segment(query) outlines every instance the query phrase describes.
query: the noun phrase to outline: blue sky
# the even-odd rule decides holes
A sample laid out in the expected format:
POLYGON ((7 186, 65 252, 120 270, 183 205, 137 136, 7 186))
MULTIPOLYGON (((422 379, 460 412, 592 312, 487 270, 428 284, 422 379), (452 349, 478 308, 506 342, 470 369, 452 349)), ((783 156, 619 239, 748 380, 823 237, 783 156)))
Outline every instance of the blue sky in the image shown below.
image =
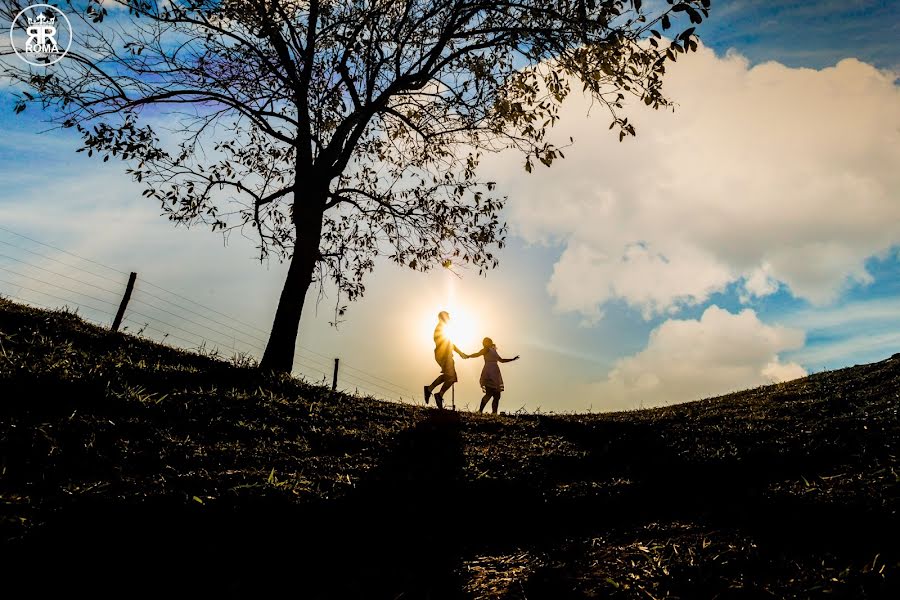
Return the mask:
MULTIPOLYGON (((681 60, 667 83, 678 105, 674 113, 633 112, 639 138, 618 144, 576 99, 567 105, 558 134, 565 139, 573 131, 577 142, 563 162, 525 177, 518 157, 496 157, 484 166, 509 195, 510 244, 500 254, 502 266, 485 278, 463 271, 461 278, 441 269, 425 276, 381 264, 369 281, 367 297, 351 306, 346 322, 337 330, 329 326, 332 305, 325 299, 316 311, 311 297, 302 323, 299 373, 321 379, 331 356, 366 373, 348 370, 343 387, 389 381, 412 394, 436 374, 430 351, 433 314, 450 303, 472 322, 466 345, 490 334, 504 355, 522 354, 523 361, 505 366, 503 410, 611 410, 689 400, 812 372, 886 358, 900 348, 900 214, 900 186, 894 172, 900 146, 900 98, 895 77, 900 70, 900 7, 897 2, 775 2, 714 0, 710 20, 698 29, 706 48, 681 60)), ((224 249, 221 237, 202 230, 173 229, 114 162, 104 164, 74 152, 78 141, 68 132, 42 133, 39 112, 13 116, 11 95, 0 96, 0 226, 140 275, 137 296, 151 303, 149 280, 266 331, 283 279, 284 265, 259 266, 251 244, 234 235, 224 249)), ((1 257, 0 292, 52 305, 53 299, 26 291, 41 273, 1 257), (18 280, 10 269, 33 278, 18 280)), ((49 268, 66 268, 28 253, 27 248, 78 266, 85 264, 0 230, 0 253, 49 268)), ((466 362, 459 365, 458 404, 477 404, 479 363, 466 362)), ((173 318, 144 305, 143 313, 172 324, 173 318)), ((90 279, 114 288, 113 281, 90 279)))
POLYGON ((841 59, 852 56, 880 67, 896 69, 900 64, 900 53, 897 41, 900 37, 900 4, 890 0, 839 0, 795 1, 791 2, 766 0, 714 0, 712 17, 699 27, 699 31, 706 43, 721 52, 734 47, 754 62, 775 60, 788 66, 820 68, 832 65, 841 59))

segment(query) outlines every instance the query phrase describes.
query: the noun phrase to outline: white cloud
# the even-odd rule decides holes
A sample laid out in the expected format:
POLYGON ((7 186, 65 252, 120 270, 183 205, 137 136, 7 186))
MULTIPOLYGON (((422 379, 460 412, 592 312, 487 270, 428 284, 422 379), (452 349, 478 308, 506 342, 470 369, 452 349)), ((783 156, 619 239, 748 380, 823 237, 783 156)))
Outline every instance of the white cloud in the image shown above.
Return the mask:
POLYGON ((668 320, 651 332, 647 347, 636 354, 619 360, 604 381, 591 386, 598 404, 607 410, 630 409, 699 399, 765 384, 803 377, 807 373, 798 363, 780 361, 778 353, 802 347, 804 340, 803 331, 762 323, 751 308, 734 314, 714 305, 707 308, 699 320, 668 320))
POLYGON ((762 375, 767 379, 767 383, 781 382, 788 381, 806 376, 808 373, 802 366, 794 362, 786 363, 782 363, 777 360, 772 360, 762 371, 762 375))
POLYGON ((872 279, 863 266, 865 259, 900 242, 900 102, 900 91, 892 75, 851 58, 824 70, 794 69, 772 62, 751 67, 739 54, 718 57, 709 49, 703 48, 672 66, 666 80, 666 91, 678 104, 674 113, 632 107, 629 113, 638 130, 637 138, 618 143, 601 111, 588 118, 589 102, 573 95, 566 105, 555 134, 562 140, 574 135, 576 143, 554 167, 525 176, 517 157, 503 156, 494 164, 495 176, 510 193, 510 221, 514 231, 530 242, 562 244, 563 250, 547 287, 561 310, 580 312, 590 320, 602 317, 605 302, 621 298, 648 316, 674 313, 682 305, 700 304, 731 283, 741 283, 745 301, 774 292, 782 281, 793 294, 819 304, 831 302, 850 280, 866 283, 872 279))
POLYGON ((775 293, 778 289, 778 281, 772 274, 772 269, 770 264, 766 262, 759 267, 755 268, 750 274, 745 277, 741 299, 743 303, 748 303, 754 298, 760 298, 775 293))

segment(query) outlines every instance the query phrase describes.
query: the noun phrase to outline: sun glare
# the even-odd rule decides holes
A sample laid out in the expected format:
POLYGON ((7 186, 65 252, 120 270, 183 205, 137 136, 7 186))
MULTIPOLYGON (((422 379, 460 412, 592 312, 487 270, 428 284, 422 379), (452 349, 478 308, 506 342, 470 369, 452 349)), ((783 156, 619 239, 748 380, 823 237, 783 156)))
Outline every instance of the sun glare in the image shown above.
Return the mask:
POLYGON ((473 352, 481 347, 479 335, 479 325, 475 317, 466 310, 458 306, 450 306, 445 309, 450 315, 450 320, 446 327, 446 331, 450 340, 458 347, 465 352, 473 352))
POLYGON ((450 315, 450 320, 444 329, 449 339, 464 353, 474 353, 482 349, 482 339, 487 336, 505 343, 510 336, 510 310, 498 312, 495 305, 488 296, 469 289, 463 289, 463 282, 454 274, 448 271, 444 280, 437 285, 431 286, 415 306, 415 318, 408 319, 411 337, 415 339, 416 347, 425 354, 426 348, 433 349, 432 333, 436 325, 439 311, 447 311, 450 315))

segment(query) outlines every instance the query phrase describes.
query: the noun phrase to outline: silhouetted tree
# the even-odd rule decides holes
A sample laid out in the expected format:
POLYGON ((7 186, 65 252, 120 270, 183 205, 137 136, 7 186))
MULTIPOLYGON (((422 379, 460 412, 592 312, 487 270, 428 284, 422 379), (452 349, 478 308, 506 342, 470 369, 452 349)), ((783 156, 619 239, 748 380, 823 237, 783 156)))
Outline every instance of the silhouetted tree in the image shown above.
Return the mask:
MULTIPOLYGON (((572 83, 577 81, 610 116, 621 137, 634 134, 634 127, 619 113, 627 93, 656 108, 669 104, 660 89, 666 61, 697 47, 693 26, 663 40, 661 33, 678 17, 697 25, 707 14, 708 0, 671 0, 656 14, 646 14, 639 0, 107 0, 68 5, 76 36, 69 56, 50 67, 31 68, 8 56, 4 73, 28 89, 18 97, 17 112, 33 103, 49 109, 55 123, 79 131, 87 154, 126 160, 129 172, 175 223, 208 223, 214 230, 254 232, 262 259, 272 253, 291 261, 261 367, 290 371, 304 299, 311 283, 332 279, 341 295, 353 300, 364 292, 363 278, 379 255, 421 271, 451 260, 471 264, 481 272, 498 264, 492 250, 503 245, 506 230, 500 214, 505 199, 496 195, 494 185, 475 174, 482 154, 511 148, 523 153, 527 172, 538 161, 548 166, 563 153, 545 138, 572 83)), ((18 11, 18 1, 2 0, 8 19, 18 11)))

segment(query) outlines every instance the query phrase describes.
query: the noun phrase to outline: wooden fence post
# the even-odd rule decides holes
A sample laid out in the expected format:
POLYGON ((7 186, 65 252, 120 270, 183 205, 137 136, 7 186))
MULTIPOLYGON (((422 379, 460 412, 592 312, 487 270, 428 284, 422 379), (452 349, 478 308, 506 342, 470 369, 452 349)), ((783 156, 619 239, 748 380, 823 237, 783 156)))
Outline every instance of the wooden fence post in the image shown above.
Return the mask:
POLYGON ((118 331, 124 316, 125 311, 133 290, 137 274, 135 272, 131 272, 126 288, 113 322, 111 328, 112 331, 118 331))
POLYGON ((335 391, 336 389, 338 377, 339 362, 339 358, 334 358, 334 367, 332 387, 332 391, 335 391))

